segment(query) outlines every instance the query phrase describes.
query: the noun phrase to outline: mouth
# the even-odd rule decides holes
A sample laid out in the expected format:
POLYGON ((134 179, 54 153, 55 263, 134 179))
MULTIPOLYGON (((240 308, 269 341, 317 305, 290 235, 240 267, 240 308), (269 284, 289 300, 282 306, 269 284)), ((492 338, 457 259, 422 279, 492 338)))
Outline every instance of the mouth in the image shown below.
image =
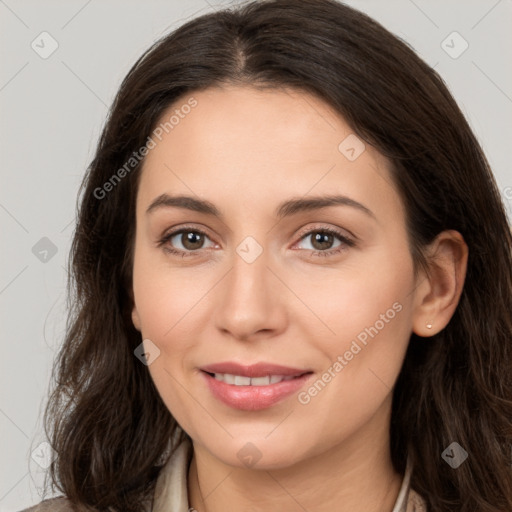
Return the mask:
POLYGON ((213 397, 232 408, 248 411, 255 411, 269 408, 300 390, 313 375, 313 371, 265 363, 246 366, 235 363, 219 363, 219 364, 202 367, 200 373, 213 397))
POLYGON ((206 373, 219 382, 225 382, 226 384, 238 386, 268 386, 272 384, 276 384, 284 381, 288 381, 299 378, 307 373, 295 376, 274 375, 270 375, 258 377, 250 377, 225 373, 216 373, 204 372, 206 373))

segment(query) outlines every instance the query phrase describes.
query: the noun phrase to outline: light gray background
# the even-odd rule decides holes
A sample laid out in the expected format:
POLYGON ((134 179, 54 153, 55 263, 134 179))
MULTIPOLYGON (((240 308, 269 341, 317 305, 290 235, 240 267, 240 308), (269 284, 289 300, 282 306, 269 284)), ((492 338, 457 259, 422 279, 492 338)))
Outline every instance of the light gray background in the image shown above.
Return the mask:
MULTIPOLYGON (((230 4, 213 0, 117 1, 84 0, 46 1, 0 0, 0 42, 1 164, 0 219, 2 237, 0 275, 1 340, 2 344, 0 395, 0 511, 16 511, 40 501, 38 492, 43 481, 44 465, 51 453, 45 451, 42 429, 42 414, 47 395, 52 361, 62 340, 65 323, 65 268, 73 229, 76 197, 79 183, 90 160, 109 106, 122 79, 136 59, 153 41, 199 13, 205 13, 230 4), (58 49, 45 60, 31 48, 32 41, 41 51, 50 49, 50 40, 39 34, 46 31, 58 42, 58 49), (57 249, 56 254, 46 253, 31 249, 44 237, 48 237, 57 249)), ((355 0, 346 2, 369 14, 411 45, 446 81, 482 144, 493 168, 508 211, 512 212, 512 176, 509 152, 512 130, 512 0, 355 0), (456 30, 470 45, 457 59, 447 55, 441 43, 456 30)), ((453 52, 461 49, 462 41, 452 37, 447 40, 453 52)))

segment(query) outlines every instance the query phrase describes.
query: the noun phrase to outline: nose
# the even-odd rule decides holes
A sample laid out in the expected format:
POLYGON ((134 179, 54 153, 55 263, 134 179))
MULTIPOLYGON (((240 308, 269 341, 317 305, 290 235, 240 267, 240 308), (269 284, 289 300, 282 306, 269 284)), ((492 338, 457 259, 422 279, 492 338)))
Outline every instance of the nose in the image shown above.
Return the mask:
POLYGON ((273 337, 283 332, 286 327, 287 317, 285 288, 281 281, 276 275, 276 271, 270 268, 267 253, 264 251, 252 262, 234 252, 232 267, 220 284, 221 291, 215 315, 216 326, 224 335, 229 334, 232 338, 243 341, 273 337))

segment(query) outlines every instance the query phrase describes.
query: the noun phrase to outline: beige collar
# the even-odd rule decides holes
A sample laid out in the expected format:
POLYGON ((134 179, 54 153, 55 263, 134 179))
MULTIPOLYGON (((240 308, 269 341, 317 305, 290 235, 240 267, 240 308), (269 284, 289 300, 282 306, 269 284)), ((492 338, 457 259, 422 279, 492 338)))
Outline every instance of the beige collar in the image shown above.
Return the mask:
MULTIPOLYGON (((188 470, 192 455, 193 450, 192 445, 187 438, 177 448, 165 466, 160 473, 156 485, 152 508, 152 512, 189 512, 190 508, 188 501, 187 480, 188 470)), ((410 489, 410 481, 412 470, 412 466, 409 459, 408 459, 404 477, 398 497, 392 512, 426 512, 426 506, 424 501, 414 490, 410 489)))

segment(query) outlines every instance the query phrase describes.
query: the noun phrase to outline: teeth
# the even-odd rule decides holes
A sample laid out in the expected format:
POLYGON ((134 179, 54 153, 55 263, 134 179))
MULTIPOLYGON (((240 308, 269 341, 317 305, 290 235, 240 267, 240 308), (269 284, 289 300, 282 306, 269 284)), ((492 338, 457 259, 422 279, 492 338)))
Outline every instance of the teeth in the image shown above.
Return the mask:
MULTIPOLYGON (((235 384, 235 376, 230 374, 220 374, 222 377, 222 379, 225 383, 233 385, 235 384)), ((215 378, 217 378, 217 375, 219 374, 215 374, 215 378)))
POLYGON ((257 386, 264 385, 268 385, 271 383, 271 379, 270 375, 265 377, 251 378, 251 385, 257 386))
POLYGON ((261 377, 257 377, 253 378, 229 374, 225 374, 215 373, 214 378, 219 381, 224 382, 231 385, 244 386, 263 386, 278 383, 282 381, 286 381, 291 380, 295 378, 294 376, 286 376, 276 375, 261 377))

